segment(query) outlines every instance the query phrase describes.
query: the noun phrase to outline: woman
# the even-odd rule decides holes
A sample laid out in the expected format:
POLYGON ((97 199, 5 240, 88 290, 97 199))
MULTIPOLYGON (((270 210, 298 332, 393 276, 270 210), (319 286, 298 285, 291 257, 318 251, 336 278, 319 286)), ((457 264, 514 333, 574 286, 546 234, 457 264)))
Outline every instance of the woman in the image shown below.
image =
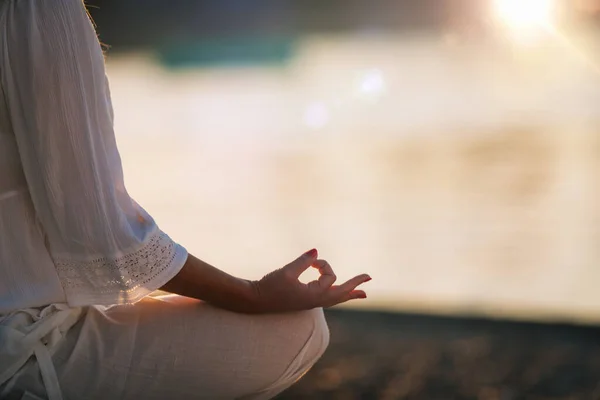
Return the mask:
POLYGON ((371 278, 362 274, 343 284, 334 286, 335 276, 330 266, 312 250, 255 282, 235 278, 195 258, 156 226, 155 222, 126 192, 113 130, 113 116, 101 48, 81 0, 0 0, 0 301, 0 399, 197 399, 270 398, 288 387, 314 364, 328 345, 328 332, 321 308, 367 296, 355 287, 371 278), (298 275, 311 266, 322 273, 319 279, 306 285, 299 282, 298 275), (158 288, 174 294, 163 298, 145 297, 158 288))

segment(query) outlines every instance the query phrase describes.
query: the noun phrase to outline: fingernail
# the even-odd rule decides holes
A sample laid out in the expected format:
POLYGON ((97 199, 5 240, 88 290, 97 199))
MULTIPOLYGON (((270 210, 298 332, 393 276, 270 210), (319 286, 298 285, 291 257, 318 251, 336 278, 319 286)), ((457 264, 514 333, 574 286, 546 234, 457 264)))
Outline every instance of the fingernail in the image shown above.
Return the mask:
POLYGON ((367 282, 368 282, 372 280, 372 279, 373 278, 369 277, 364 281, 367 282))
POLYGON ((362 294, 357 297, 361 299, 365 299, 367 298, 366 294, 362 294))
POLYGON ((317 251, 318 250, 313 248, 313 249, 310 250, 305 253, 306 256, 312 257, 316 257, 318 253, 317 251))

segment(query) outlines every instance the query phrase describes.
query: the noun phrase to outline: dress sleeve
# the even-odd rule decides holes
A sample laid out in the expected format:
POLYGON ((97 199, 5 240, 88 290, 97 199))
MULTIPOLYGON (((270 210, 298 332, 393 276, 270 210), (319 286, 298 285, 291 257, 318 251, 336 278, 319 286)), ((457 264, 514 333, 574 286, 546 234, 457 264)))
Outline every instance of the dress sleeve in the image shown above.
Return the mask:
POLYGON ((109 305, 135 302, 167 282, 179 272, 187 258, 187 251, 158 228, 151 216, 128 195, 124 183, 122 168, 113 130, 113 115, 102 50, 91 22, 81 0, 9 0, 5 5, 0 26, 0 66, 1 82, 28 187, 38 220, 46 238, 46 245, 54 262, 69 304, 76 306, 94 304, 109 305))

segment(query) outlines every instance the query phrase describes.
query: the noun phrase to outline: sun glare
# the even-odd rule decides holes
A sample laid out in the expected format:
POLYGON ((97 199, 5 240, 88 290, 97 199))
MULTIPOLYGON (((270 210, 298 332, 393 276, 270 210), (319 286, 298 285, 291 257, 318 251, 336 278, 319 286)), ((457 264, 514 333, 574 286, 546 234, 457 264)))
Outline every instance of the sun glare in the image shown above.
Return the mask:
POLYGON ((495 0, 495 11, 498 18, 503 24, 515 34, 522 34, 529 35, 533 32, 552 27, 553 21, 555 4, 553 0, 495 0))

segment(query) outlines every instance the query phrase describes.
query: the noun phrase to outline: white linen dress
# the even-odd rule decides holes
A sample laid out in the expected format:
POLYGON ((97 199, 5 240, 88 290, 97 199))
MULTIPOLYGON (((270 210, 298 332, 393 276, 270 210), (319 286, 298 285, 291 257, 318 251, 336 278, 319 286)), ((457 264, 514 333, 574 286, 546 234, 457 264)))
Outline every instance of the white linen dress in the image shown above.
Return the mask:
POLYGON ((187 260, 187 251, 160 229, 150 215, 127 194, 113 129, 113 113, 104 66, 104 57, 93 26, 81 0, 0 0, 0 399, 183 399, 270 398, 290 385, 317 361, 327 346, 329 336, 322 310, 276 315, 251 316, 232 313, 212 307, 200 301, 174 296, 157 299, 146 297, 176 275, 187 260))

